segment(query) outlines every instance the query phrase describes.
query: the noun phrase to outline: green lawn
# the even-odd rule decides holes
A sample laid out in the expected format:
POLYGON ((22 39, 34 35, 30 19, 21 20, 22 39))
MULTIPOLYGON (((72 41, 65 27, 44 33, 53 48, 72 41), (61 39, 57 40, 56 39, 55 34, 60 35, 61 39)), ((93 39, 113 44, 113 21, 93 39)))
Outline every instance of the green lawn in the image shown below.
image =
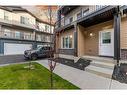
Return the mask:
MULTIPOLYGON (((32 64, 33 64, 35 69, 31 70, 27 69, 29 68, 23 68, 28 65, 28 63, 20 64, 11 65, 0 67, 0 89, 48 89, 52 88, 50 86, 50 71, 41 65, 37 63, 33 62, 32 64)), ((67 81, 58 76, 59 75, 53 74, 53 81, 54 89, 79 89, 79 88, 67 81)))

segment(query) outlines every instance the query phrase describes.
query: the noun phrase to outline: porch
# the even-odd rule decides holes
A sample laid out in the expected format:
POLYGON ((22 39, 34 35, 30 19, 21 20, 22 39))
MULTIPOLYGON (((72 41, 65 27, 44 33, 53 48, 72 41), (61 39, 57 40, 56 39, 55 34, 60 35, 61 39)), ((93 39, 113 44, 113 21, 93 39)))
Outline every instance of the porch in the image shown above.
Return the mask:
POLYGON ((77 55, 80 57, 85 55, 94 56, 102 56, 114 58, 114 35, 113 20, 105 22, 99 24, 88 27, 83 27, 85 26, 79 25, 77 26, 78 30, 77 28, 78 36, 78 40, 77 42, 78 46, 77 55))

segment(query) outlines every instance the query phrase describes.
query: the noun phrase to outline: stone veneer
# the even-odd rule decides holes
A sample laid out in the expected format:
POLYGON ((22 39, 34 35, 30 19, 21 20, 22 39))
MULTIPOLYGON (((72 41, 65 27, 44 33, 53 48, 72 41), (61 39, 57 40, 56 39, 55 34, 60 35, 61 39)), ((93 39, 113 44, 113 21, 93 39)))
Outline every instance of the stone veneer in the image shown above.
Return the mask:
POLYGON ((121 59, 123 60, 127 60, 127 49, 121 49, 121 59))

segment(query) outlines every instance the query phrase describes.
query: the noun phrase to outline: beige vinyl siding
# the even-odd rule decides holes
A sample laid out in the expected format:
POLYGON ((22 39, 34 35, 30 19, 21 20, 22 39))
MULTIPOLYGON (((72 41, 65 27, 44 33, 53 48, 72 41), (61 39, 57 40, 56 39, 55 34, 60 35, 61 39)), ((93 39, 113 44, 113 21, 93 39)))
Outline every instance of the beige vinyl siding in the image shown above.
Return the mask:
POLYGON ((75 29, 72 29, 64 31, 59 34, 58 35, 56 39, 56 49, 62 49, 62 41, 61 43, 62 39, 61 41, 62 37, 64 37, 70 35, 72 35, 72 48, 74 48, 74 32, 73 34, 74 30, 75 29))
POLYGON ((102 31, 106 29, 112 29, 113 27, 113 21, 109 21, 95 25, 91 26, 87 28, 79 26, 79 30, 81 31, 78 31, 78 56, 88 55, 97 56, 98 56, 99 52, 99 31, 102 31), (90 37, 90 33, 93 33, 94 36, 92 37, 90 37))
POLYGON ((121 42, 121 49, 127 49, 127 17, 123 17, 121 20, 121 31, 120 33, 121 37, 120 35, 121 40, 120 38, 121 42))

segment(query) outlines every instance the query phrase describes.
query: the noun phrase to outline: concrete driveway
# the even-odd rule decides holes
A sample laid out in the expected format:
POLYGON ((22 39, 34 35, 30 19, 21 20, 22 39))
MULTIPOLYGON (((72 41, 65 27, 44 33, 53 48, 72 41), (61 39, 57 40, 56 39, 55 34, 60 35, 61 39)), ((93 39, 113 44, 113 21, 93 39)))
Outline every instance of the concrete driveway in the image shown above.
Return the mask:
POLYGON ((23 55, 7 55, 5 56, 0 56, 0 64, 8 64, 13 63, 24 62, 28 61, 27 59, 26 61, 23 55))

